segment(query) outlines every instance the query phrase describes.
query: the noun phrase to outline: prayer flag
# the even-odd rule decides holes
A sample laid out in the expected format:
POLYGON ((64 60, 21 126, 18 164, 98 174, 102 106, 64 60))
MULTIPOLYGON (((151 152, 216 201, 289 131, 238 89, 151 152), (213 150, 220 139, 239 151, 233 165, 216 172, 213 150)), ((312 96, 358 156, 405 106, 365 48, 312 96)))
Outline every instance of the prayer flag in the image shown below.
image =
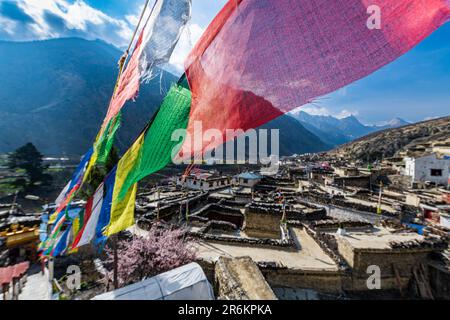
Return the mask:
MULTIPOLYGON (((225 135, 226 129, 241 129, 245 131, 251 128, 256 128, 296 108, 311 102, 318 97, 332 92, 368 75, 401 56, 427 37, 450 17, 449 0, 352 0, 340 1, 318 0, 299 1, 287 0, 229 0, 204 33, 186 60, 185 69, 192 95, 192 103, 187 134, 193 135, 195 121, 201 121, 203 130, 218 129, 222 132, 224 142, 233 138, 225 135)), ((201 141, 190 147, 187 140, 182 153, 188 152, 187 156, 199 154, 218 146, 223 141, 201 141)))
POLYGON ((163 168, 171 162, 173 153, 176 155, 181 146, 183 141, 178 141, 172 138, 177 129, 185 129, 188 122, 191 100, 191 94, 189 90, 179 85, 173 85, 164 100, 155 118, 146 132, 140 153, 134 167, 130 169, 120 190, 119 195, 119 200, 123 198, 132 185, 136 183, 145 177, 163 168))
POLYGON ((86 206, 86 212, 84 222, 82 227, 80 231, 77 235, 72 245, 72 248, 80 247, 87 244, 94 238, 95 234, 95 229, 97 225, 102 207, 103 202, 104 186, 103 182, 98 188, 94 195, 88 202, 89 205, 86 206))
POLYGON ((137 190, 137 186, 136 184, 129 190, 123 199, 119 199, 119 193, 128 175, 135 167, 139 159, 144 139, 144 132, 135 142, 132 147, 128 150, 119 162, 117 166, 116 176, 112 200, 110 219, 110 221, 105 231, 105 235, 109 236, 124 230, 134 224, 134 215, 135 199, 137 190))
POLYGON ((151 78, 155 68, 168 62, 177 43, 184 27, 190 19, 191 11, 191 0, 159 0, 156 4, 136 43, 134 51, 119 81, 117 89, 112 99, 105 119, 103 125, 103 129, 113 117, 116 116, 121 109, 128 100, 135 98, 138 93, 141 79, 144 80, 151 78))

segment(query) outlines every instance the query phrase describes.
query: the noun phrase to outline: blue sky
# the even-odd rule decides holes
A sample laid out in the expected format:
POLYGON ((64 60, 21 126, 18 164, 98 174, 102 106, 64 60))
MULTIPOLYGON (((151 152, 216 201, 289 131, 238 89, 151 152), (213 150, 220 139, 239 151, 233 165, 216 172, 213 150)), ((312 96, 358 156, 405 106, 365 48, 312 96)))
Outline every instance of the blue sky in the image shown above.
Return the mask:
MULTIPOLYGON (((365 123, 379 123, 397 117, 413 122, 435 117, 450 115, 450 23, 447 23, 417 47, 396 61, 366 78, 344 88, 319 100, 318 105, 309 105, 302 107, 309 113, 343 117, 350 114, 354 114, 365 123)), ((75 36, 90 39, 101 39, 121 48, 125 47, 134 27, 139 11, 146 0, 0 0, 0 40, 22 41, 75 36)), ((227 0, 193 0, 193 14, 189 29, 183 36, 170 61, 180 69, 185 56, 211 20, 227 0)))

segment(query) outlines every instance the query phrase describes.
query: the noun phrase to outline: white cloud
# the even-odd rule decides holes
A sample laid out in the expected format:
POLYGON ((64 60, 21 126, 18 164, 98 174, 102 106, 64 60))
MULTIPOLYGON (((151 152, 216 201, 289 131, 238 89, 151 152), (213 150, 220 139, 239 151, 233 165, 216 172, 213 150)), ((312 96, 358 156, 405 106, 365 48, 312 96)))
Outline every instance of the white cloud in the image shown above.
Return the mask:
POLYGON ((13 36, 15 32, 16 31, 14 31, 17 25, 17 23, 9 19, 0 16, 0 23, 1 27, 5 33, 6 32, 9 35, 13 36))
POLYGON ((356 116, 360 113, 357 111, 350 111, 345 109, 334 116, 339 119, 340 119, 348 117, 354 115, 352 116, 356 116))
POLYGON ((139 20, 139 19, 138 15, 126 15, 125 18, 128 23, 133 26, 136 26, 138 24, 139 20))
MULTIPOLYGON (((131 36, 132 32, 132 28, 127 21, 113 18, 98 10, 90 6, 85 2, 81 0, 77 0, 73 2, 66 0, 24 0, 17 2, 17 6, 26 14, 31 17, 34 21, 26 28, 22 25, 20 30, 18 25, 15 26, 16 36, 16 40, 39 40, 56 37, 79 36, 89 39, 102 39, 115 45, 121 47, 125 45, 131 36), (55 26, 55 20, 59 23, 55 26)), ((11 23, 9 26, 11 33, 11 23)))
MULTIPOLYGON (((79 37, 91 40, 101 39, 120 48, 126 47, 138 22, 143 5, 136 6, 134 13, 126 15, 121 18, 114 18, 91 6, 84 0, 22 0, 16 2, 17 7, 25 14, 31 18, 29 22, 19 22, 0 15, 0 24, 2 28, 0 36, 5 39, 19 41, 42 40, 53 38, 70 37, 79 37)), ((182 33, 179 41, 170 59, 168 69, 173 72, 181 74, 184 70, 184 61, 205 30, 200 24, 191 21, 187 24, 182 33)), ((216 12, 211 12, 212 17, 216 12)))
POLYGON ((169 63, 174 66, 177 71, 183 72, 184 68, 184 62, 186 58, 192 49, 195 44, 200 38, 204 31, 198 24, 188 23, 184 29, 182 33, 179 41, 172 55, 169 63))
POLYGON ((321 115, 326 116, 331 115, 331 113, 327 108, 323 107, 308 105, 301 107, 294 110, 294 113, 298 113, 302 111, 312 115, 321 115))
POLYGON ((291 112, 294 114, 297 114, 302 111, 307 113, 311 115, 330 116, 340 119, 348 117, 354 115, 352 116, 356 116, 360 113, 357 111, 352 111, 344 109, 337 113, 330 110, 328 108, 317 105, 308 104, 308 105, 303 106, 298 108, 291 112))

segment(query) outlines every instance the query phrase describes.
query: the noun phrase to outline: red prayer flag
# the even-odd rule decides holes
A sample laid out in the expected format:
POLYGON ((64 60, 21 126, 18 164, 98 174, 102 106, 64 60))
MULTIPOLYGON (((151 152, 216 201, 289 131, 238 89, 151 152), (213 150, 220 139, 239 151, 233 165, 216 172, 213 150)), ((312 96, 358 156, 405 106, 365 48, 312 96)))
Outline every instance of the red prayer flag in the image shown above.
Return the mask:
POLYGON ((81 229, 79 230, 77 235, 75 235, 75 239, 74 239, 72 244, 71 247, 72 250, 77 248, 84 231, 85 227, 91 216, 93 210, 94 200, 94 195, 88 199, 88 200, 85 207, 85 211, 84 215, 83 222, 81 229))
POLYGON ((116 91, 110 103, 108 111, 106 116, 104 120, 103 127, 115 116, 116 116, 123 106, 128 100, 133 99, 137 96, 139 90, 140 84, 140 80, 139 61, 142 51, 142 42, 144 30, 140 35, 136 44, 135 49, 123 73, 120 78, 116 91))
MULTIPOLYGON (((340 1, 318 0, 299 1, 285 0, 230 0, 209 26, 190 54, 184 66, 192 93, 192 103, 188 129, 188 133, 193 136, 195 121, 201 121, 203 131, 214 128, 222 132, 225 143, 225 129, 248 129, 258 127, 289 111, 306 104, 318 97, 332 92, 368 75, 401 56, 429 35, 450 17, 450 5, 448 0, 352 0, 340 1), (372 17, 371 8, 379 8, 381 25, 379 29, 369 28, 368 23, 372 17)), ((202 145, 194 141, 193 148, 184 143, 183 156, 199 154, 220 144, 204 141, 202 145)))

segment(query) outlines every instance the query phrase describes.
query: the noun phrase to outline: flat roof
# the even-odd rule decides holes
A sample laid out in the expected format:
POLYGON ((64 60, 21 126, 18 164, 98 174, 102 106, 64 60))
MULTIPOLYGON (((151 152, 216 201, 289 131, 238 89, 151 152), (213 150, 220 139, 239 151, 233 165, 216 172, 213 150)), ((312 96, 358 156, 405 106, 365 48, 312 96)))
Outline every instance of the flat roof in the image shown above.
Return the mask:
POLYGON ((382 228, 374 228, 372 232, 353 232, 349 231, 344 236, 336 235, 337 241, 344 241, 350 245, 354 249, 380 249, 384 250, 391 249, 388 243, 392 241, 399 242, 404 242, 414 240, 423 240, 424 237, 416 233, 411 232, 411 233, 406 232, 402 233, 391 233, 388 229, 382 228))
POLYGON ((197 250, 197 257, 210 262, 216 261, 221 256, 234 258, 235 257, 249 256, 256 262, 273 262, 291 269, 317 271, 338 271, 336 264, 305 231, 299 228, 291 228, 292 233, 296 246, 296 250, 289 250, 273 247, 259 247, 242 244, 232 244, 213 242, 200 241, 196 244, 197 250))

